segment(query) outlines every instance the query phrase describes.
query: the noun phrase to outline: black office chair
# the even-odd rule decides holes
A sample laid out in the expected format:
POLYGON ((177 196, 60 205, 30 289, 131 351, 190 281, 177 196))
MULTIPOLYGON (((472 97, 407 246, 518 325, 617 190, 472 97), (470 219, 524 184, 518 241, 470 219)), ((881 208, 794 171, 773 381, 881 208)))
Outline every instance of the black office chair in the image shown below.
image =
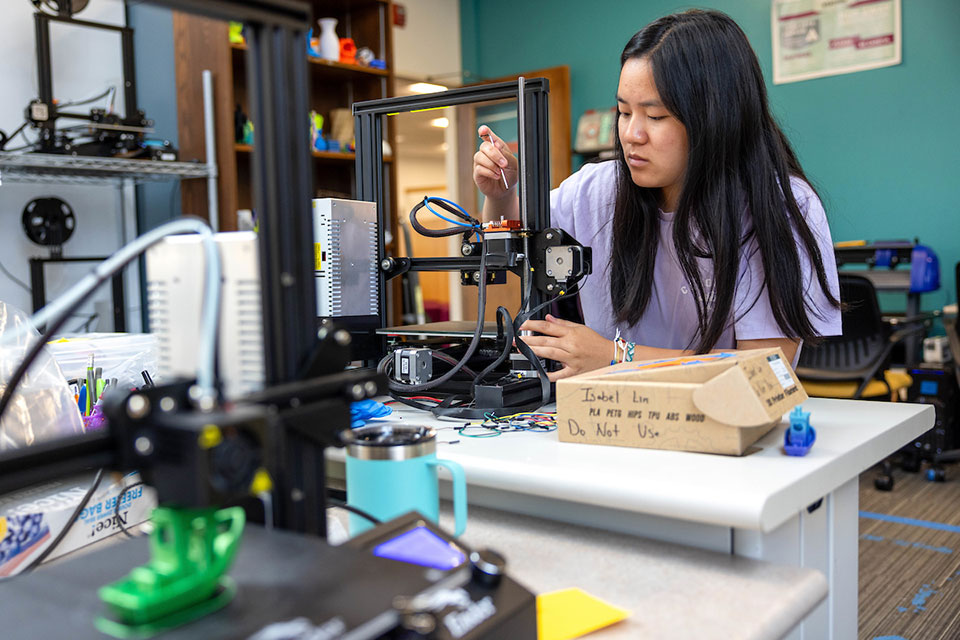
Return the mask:
POLYGON ((842 273, 839 277, 841 300, 844 304, 842 315, 842 335, 826 338, 818 345, 803 345, 796 372, 809 396, 816 397, 859 399, 885 399, 896 400, 900 389, 909 387, 911 379, 906 373, 889 370, 891 352, 895 346, 909 336, 925 332, 924 317, 898 319, 896 324, 885 322, 881 314, 874 286, 866 277, 842 273))
MULTIPOLYGON (((874 285, 866 277, 850 274, 839 274, 841 300, 844 305, 842 312, 842 335, 826 338, 818 345, 803 345, 796 372, 809 396, 814 397, 885 400, 898 401, 901 390, 911 387, 912 379, 905 371, 890 371, 891 355, 894 347, 909 336, 920 334, 926 331, 927 316, 898 319, 894 322, 887 322, 882 318, 874 285)), ((883 463, 881 472, 873 482, 878 490, 891 491, 894 483, 892 464, 888 458, 883 463)), ((904 458, 900 465, 907 471, 919 471, 921 460, 904 458)))

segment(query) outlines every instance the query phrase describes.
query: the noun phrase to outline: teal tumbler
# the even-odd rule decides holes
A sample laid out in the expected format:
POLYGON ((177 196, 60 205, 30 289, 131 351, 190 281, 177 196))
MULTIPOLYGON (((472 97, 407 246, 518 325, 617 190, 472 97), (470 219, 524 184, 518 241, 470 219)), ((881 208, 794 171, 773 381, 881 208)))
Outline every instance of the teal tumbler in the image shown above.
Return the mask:
MULTIPOLYGON (((364 511, 382 521, 390 520, 410 511, 416 511, 436 524, 439 514, 438 466, 445 467, 452 475, 455 524, 454 536, 460 536, 465 529, 467 516, 466 484, 464 470, 458 463, 436 458, 436 431, 429 427, 392 424, 387 423, 367 426, 341 432, 341 439, 346 446, 345 456, 347 500, 349 505, 364 511)), ((370 528, 372 524, 364 518, 350 513, 350 533, 354 536, 370 528)))

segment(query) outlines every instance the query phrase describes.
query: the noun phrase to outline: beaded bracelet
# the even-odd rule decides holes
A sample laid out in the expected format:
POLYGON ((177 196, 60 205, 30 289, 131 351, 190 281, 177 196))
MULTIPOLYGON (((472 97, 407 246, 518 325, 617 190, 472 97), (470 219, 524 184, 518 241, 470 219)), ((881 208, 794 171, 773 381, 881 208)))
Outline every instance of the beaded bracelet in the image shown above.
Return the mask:
POLYGON ((618 328, 614 341, 614 358, 612 363, 629 362, 633 362, 635 347, 635 342, 630 342, 621 337, 619 328, 618 328))

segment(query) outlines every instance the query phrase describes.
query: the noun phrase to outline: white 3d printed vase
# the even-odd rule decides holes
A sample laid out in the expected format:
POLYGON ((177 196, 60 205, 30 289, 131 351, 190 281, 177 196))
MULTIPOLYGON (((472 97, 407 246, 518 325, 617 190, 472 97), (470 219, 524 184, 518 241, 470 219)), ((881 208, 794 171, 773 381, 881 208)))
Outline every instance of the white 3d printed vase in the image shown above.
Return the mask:
POLYGON ((327 60, 338 61, 340 56, 340 42, 335 30, 338 20, 334 18, 322 18, 318 20, 321 31, 319 38, 319 53, 321 58, 327 60))

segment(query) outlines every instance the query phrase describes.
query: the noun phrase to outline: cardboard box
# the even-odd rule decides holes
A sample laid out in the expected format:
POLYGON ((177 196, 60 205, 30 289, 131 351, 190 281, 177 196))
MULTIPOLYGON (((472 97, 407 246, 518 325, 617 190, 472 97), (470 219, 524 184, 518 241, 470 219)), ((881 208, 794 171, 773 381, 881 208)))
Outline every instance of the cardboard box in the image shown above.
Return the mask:
MULTIPOLYGON (((92 484, 95 474, 87 473, 72 478, 50 482, 6 495, 0 501, 0 578, 18 574, 48 547, 70 521, 70 517, 92 484)), ((60 543, 44 561, 48 561, 121 532, 121 525, 130 528, 147 520, 157 503, 154 489, 141 484, 131 487, 140 480, 136 472, 125 475, 105 473, 98 488, 60 543), (124 487, 130 487, 121 498, 120 494, 124 487)))
POLYGON ((653 361, 621 363, 556 382, 559 441, 738 455, 772 429, 790 409, 806 400, 807 396, 790 365, 779 348, 702 355, 653 361))

